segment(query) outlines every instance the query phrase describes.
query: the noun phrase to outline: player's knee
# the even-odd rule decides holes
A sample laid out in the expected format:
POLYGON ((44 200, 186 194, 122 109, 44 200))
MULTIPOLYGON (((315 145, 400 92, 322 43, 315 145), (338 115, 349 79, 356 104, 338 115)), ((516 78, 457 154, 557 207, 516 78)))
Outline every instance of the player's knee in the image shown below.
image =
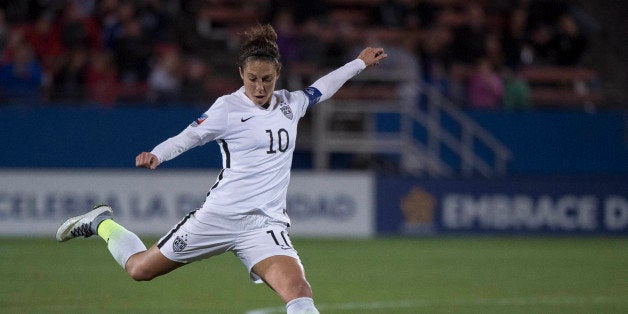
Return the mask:
POLYGON ((136 281, 149 281, 156 277, 156 276, 153 271, 152 271, 146 267, 138 263, 127 263, 126 268, 127 272, 131 277, 133 279, 136 281))
POLYGON ((298 295, 303 296, 311 297, 312 295, 312 291, 311 287, 307 281, 303 281, 296 285, 295 290, 295 291, 298 295))
POLYGON ((149 281, 156 277, 155 276, 146 270, 135 268, 131 270, 127 270, 132 279, 136 281, 149 281))
POLYGON ((299 280, 292 281, 287 290, 287 294, 284 298, 288 300, 295 298, 304 297, 312 297, 312 290, 310 285, 309 284, 306 280, 301 279, 299 280))

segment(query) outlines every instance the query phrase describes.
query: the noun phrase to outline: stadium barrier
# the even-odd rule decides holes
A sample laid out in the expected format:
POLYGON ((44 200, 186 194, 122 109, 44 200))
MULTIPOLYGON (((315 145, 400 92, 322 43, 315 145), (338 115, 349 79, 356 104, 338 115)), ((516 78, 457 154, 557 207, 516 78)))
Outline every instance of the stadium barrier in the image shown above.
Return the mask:
MULTIPOLYGON (((0 170, 0 236, 54 236, 58 227, 66 218, 83 213, 96 203, 104 202, 113 206, 115 219, 141 236, 161 236, 172 228, 185 214, 201 205, 208 190, 213 184, 218 172, 214 170, 160 170, 152 172, 139 170, 58 170, 22 169, 18 170, 0 170)), ((291 236, 365 238, 374 236, 374 179, 370 174, 349 172, 317 173, 295 171, 292 175, 287 201, 288 212, 292 220, 291 236)))
MULTIPOLYGON (((162 141, 176 134, 197 118, 207 108, 115 108, 109 109, 93 107, 24 107, 0 107, 0 142, 4 144, 0 159, 0 168, 133 168, 136 154, 142 151, 149 150, 162 141)), ((470 111, 466 113, 508 147, 514 157, 507 165, 508 174, 520 175, 537 174, 541 175, 628 174, 628 146, 626 142, 627 115, 621 110, 594 113, 563 111, 536 111, 528 112, 506 111, 470 111)), ((193 149, 160 166, 161 169, 194 168, 222 168, 222 155, 217 144, 209 143, 203 146, 193 149)), ((293 161, 293 169, 312 170, 311 151, 306 144, 297 147, 293 161)), ((454 154, 443 148, 440 157, 451 166, 459 164, 454 154)), ((387 120, 377 127, 383 132, 394 132, 395 122, 387 120)), ((441 126, 454 133, 459 132, 456 125, 443 120, 441 126)), ((476 143, 478 152, 485 158, 491 158, 490 154, 482 155, 486 148, 476 143)), ((298 137, 308 143, 307 131, 301 130, 298 137)), ((343 164, 343 159, 336 159, 337 164, 343 164)))

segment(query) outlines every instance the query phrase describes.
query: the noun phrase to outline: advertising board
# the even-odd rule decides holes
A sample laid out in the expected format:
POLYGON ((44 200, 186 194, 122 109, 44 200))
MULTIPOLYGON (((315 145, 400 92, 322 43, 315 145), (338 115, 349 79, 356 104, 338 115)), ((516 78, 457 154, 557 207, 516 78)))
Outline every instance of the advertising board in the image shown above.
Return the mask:
POLYGON ((457 180, 425 180, 396 177, 377 178, 377 227, 380 234, 409 234, 422 235, 445 234, 592 234, 628 234, 628 180, 622 177, 608 178, 584 177, 545 177, 528 178, 457 180))
MULTIPOLYGON (((96 203, 103 202, 114 207, 114 219, 140 235, 159 236, 165 234, 187 213, 201 206, 207 192, 215 181, 218 170, 160 170, 152 172, 144 169, 126 170, 33 170, 0 170, 0 235, 29 236, 48 236, 53 237, 59 225, 69 217, 84 213, 96 203)), ((288 212, 292 220, 291 234, 295 236, 352 237, 367 237, 374 234, 374 200, 373 193, 374 179, 369 174, 355 173, 336 173, 316 174, 309 172, 295 172, 292 177, 287 199, 288 212)))

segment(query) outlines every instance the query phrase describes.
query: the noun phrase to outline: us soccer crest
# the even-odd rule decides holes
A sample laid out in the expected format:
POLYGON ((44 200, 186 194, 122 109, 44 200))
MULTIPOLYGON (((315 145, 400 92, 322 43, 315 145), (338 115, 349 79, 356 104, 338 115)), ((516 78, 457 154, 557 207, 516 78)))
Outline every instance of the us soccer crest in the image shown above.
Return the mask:
POLYGON ((280 109, 284 115, 286 117, 291 120, 293 119, 293 114, 291 109, 289 105, 283 102, 281 102, 280 105, 280 109))
POLYGON ((173 242, 173 251, 176 252, 181 252, 187 245, 187 239, 188 241, 187 234, 183 237, 179 236, 177 236, 173 242))

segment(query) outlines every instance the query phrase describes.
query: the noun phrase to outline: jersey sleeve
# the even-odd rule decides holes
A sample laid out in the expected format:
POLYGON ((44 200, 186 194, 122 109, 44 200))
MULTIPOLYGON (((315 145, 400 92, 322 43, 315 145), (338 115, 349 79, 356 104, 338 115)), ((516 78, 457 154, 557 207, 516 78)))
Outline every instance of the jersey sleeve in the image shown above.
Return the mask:
POLYGON ((289 92, 287 98, 289 103, 291 103, 294 109, 297 116, 301 118, 306 114, 307 110, 312 103, 312 99, 308 96, 304 89, 299 91, 289 92))
POLYGON ((316 81, 310 86, 303 91, 309 101, 310 106, 328 99, 332 97, 346 82, 366 68, 366 64, 360 59, 356 59, 333 71, 322 77, 316 81))
POLYGON ((203 145, 210 141, 217 139, 224 134, 228 123, 227 114, 221 102, 218 99, 215 104, 187 127, 180 133, 166 140, 158 145, 150 152, 159 158, 160 163, 174 158, 186 151, 197 146, 203 145))

